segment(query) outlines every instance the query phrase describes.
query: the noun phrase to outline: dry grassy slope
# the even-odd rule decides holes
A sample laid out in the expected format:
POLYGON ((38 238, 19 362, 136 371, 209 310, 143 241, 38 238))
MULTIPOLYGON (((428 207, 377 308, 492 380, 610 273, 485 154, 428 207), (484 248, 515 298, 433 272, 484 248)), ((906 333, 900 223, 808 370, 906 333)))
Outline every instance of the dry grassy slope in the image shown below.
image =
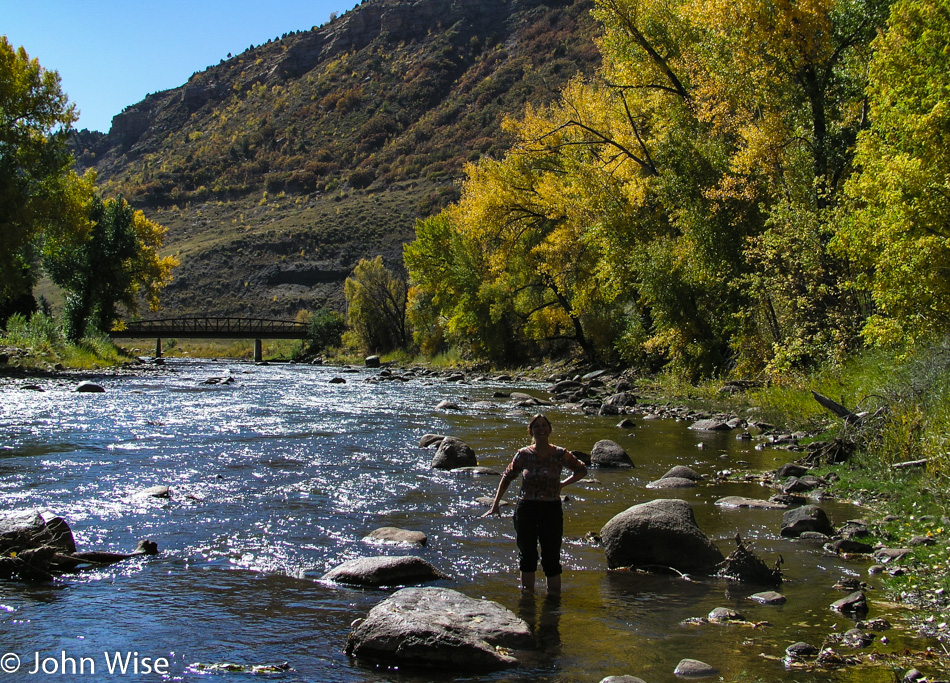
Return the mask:
POLYGON ((107 137, 83 131, 74 138, 79 167, 96 169, 106 194, 120 193, 168 228, 167 247, 182 261, 165 296, 165 314, 203 313, 293 316, 299 310, 342 304, 342 281, 359 259, 382 254, 393 268, 401 264, 401 244, 412 238, 415 219, 432 213, 455 197, 462 166, 484 154, 502 155, 508 141, 499 126, 505 116, 520 114, 526 102, 548 102, 566 81, 580 71, 590 71, 598 60, 588 0, 366 0, 359 6, 324 27, 289 34, 197 73, 182 87, 150 95, 117 116, 107 137))

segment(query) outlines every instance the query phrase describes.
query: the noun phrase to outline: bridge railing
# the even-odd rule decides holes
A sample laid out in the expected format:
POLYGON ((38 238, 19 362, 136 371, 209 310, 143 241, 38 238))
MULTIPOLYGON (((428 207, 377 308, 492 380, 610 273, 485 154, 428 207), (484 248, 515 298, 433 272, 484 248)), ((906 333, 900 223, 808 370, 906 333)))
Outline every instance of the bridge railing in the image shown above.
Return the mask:
POLYGON ((111 338, 165 337, 206 338, 303 339, 308 337, 309 325, 299 321, 259 318, 217 317, 180 317, 174 318, 132 321, 125 324, 125 329, 110 332, 111 338))

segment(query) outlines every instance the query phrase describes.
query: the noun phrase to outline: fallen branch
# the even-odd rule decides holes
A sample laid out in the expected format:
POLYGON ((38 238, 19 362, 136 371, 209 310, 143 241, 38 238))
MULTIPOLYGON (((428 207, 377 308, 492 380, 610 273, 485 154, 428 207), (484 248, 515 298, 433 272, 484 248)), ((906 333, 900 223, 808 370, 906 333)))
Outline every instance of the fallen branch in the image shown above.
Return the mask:
POLYGON ((926 466, 930 460, 926 458, 922 459, 892 464, 891 467, 893 469, 904 469, 914 467, 919 467, 926 466))
POLYGON ((850 424, 860 421, 860 417, 846 408, 842 405, 823 395, 813 390, 812 395, 818 403, 830 411, 850 424))

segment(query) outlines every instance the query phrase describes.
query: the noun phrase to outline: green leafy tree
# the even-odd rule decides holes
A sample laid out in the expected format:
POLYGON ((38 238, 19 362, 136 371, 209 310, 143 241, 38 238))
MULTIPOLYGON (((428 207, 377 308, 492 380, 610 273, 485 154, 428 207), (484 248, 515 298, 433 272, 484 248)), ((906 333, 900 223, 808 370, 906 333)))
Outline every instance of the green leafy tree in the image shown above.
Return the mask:
POLYGON ((345 340, 366 352, 384 352, 407 347, 410 338, 406 319, 407 285, 404 279, 398 277, 384 265, 381 255, 372 260, 361 259, 344 283, 344 292, 347 304, 347 324, 349 329, 345 340))
POLYGON ((860 137, 856 161, 860 171, 847 186, 856 211, 844 219, 834 246, 853 260, 857 270, 855 285, 872 296, 874 309, 864 329, 864 336, 873 343, 890 345, 909 344, 946 333, 950 322, 950 50, 950 7, 945 0, 900 0, 893 5, 886 31, 877 39, 870 74, 869 100, 871 128, 860 137))
POLYGON ((153 310, 158 307, 160 290, 170 281, 171 270, 177 262, 173 257, 159 257, 158 251, 162 245, 165 228, 148 220, 141 211, 135 211, 124 199, 102 200, 98 195, 93 197, 89 207, 88 230, 84 235, 70 239, 46 240, 44 264, 53 282, 65 290, 64 317, 63 325, 67 338, 74 342, 82 337, 90 326, 99 331, 110 331, 118 318, 120 305, 131 313, 136 313, 143 298, 153 310))
POLYGON ((468 235, 460 231, 448 211, 439 214, 416 222, 416 240, 405 245, 403 257, 412 284, 408 312, 415 343, 422 351, 432 355, 448 344, 480 357, 504 360, 518 357, 519 350, 509 309, 492 295, 489 265, 482 247, 468 235))
POLYGON ((34 266, 38 256, 39 238, 45 235, 59 235, 82 229, 74 222, 81 213, 82 199, 77 203, 77 189, 84 187, 80 179, 68 171, 73 161, 67 149, 67 140, 72 123, 77 119, 74 105, 70 104, 62 91, 58 74, 44 69, 21 48, 15 50, 4 36, 0 36, 0 304, 30 292, 35 278, 34 266))
POLYGON ((327 309, 321 309, 309 319, 309 352, 318 353, 326 349, 340 345, 342 336, 346 329, 346 320, 339 312, 327 309))

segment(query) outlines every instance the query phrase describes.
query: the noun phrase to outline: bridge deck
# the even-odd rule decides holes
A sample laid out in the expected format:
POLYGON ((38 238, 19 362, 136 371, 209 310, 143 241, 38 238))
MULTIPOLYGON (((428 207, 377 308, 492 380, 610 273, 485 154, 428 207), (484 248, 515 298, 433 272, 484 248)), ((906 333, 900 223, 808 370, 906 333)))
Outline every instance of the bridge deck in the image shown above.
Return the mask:
POLYGON ((224 317, 192 317, 134 321, 127 323, 125 329, 110 332, 110 338, 173 338, 237 339, 307 339, 309 328, 307 323, 285 320, 224 317))

